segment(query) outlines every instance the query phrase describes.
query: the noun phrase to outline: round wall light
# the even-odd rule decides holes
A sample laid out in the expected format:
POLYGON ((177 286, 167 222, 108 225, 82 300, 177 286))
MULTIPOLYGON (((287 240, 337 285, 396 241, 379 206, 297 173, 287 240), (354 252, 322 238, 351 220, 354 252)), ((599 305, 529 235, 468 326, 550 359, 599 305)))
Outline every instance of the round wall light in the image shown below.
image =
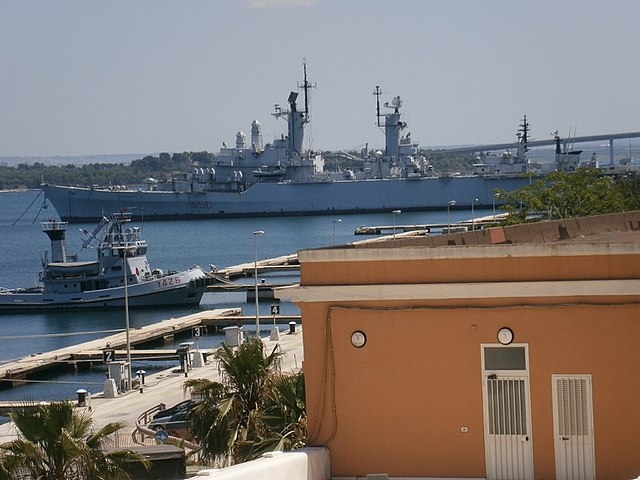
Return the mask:
POLYGON ((352 333, 351 338, 351 342, 354 347, 358 348, 362 348, 366 343, 366 335, 361 331, 356 331, 352 333))
POLYGON ((513 331, 506 327, 504 327, 499 330, 497 334, 497 338, 500 343, 504 345, 508 345, 509 344, 513 341, 514 337, 513 331))

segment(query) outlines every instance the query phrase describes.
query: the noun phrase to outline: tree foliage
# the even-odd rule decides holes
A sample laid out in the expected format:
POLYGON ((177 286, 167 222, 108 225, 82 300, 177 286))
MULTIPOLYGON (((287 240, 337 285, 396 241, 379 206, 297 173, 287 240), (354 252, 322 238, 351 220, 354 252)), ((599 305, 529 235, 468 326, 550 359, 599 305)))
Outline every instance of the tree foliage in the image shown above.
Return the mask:
POLYGON ((640 202, 640 191, 637 178, 624 178, 618 179, 602 175, 598 169, 590 167, 582 167, 573 172, 553 172, 519 189, 511 191, 499 191, 500 198, 504 203, 502 210, 509 214, 506 222, 512 224, 541 219, 551 220, 620 212, 636 208, 640 202))
POLYGON ((148 462, 142 455, 124 450, 105 453, 102 449, 108 436, 122 428, 123 424, 117 422, 108 424, 96 432, 92 431, 93 421, 88 413, 78 411, 70 401, 63 401, 34 407, 18 406, 11 411, 10 416, 19 432, 17 439, 0 445, 0 479, 77 480, 96 480, 103 479, 118 480, 131 478, 122 467, 124 461, 138 460, 148 467, 148 462))
POLYGON ((277 346, 268 354, 261 340, 253 338, 240 345, 236 351, 224 343, 215 355, 221 373, 222 383, 203 379, 187 380, 184 387, 203 400, 191 408, 188 414, 193 435, 200 444, 203 458, 222 460, 232 464, 257 458, 266 451, 295 449, 305 445, 306 439, 306 421, 304 393, 304 378, 302 373, 288 375, 280 372, 280 353, 277 346))

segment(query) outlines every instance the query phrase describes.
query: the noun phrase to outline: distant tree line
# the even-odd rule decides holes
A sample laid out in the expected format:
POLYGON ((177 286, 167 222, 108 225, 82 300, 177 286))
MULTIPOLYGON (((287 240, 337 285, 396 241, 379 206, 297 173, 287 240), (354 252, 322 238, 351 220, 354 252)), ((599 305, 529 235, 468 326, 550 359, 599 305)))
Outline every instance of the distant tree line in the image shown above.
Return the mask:
POLYGON ((49 165, 39 162, 31 164, 23 163, 14 166, 0 165, 0 190, 4 190, 25 188, 32 189, 39 188, 42 183, 83 186, 100 185, 100 186, 141 184, 148 177, 169 177, 173 171, 185 170, 194 162, 204 166, 211 164, 213 160, 213 154, 206 152, 184 152, 182 153, 162 153, 157 156, 149 156, 133 161, 128 165, 121 163, 95 163, 79 165, 72 164, 60 165, 49 165))
MULTIPOLYGON (((42 183, 79 186, 92 186, 131 185, 142 184, 146 178, 153 177, 158 179, 169 178, 174 171, 186 171, 193 163, 205 168, 214 164, 214 154, 206 151, 201 152, 161 153, 157 156, 147 156, 133 161, 129 164, 121 163, 102 163, 51 165, 40 162, 30 163, 21 163, 16 166, 0 165, 0 190, 19 189, 38 189, 42 183)), ((445 174, 455 172, 470 173, 474 159, 469 155, 426 152, 437 172, 445 174)), ((357 170, 363 167, 364 159, 359 159, 359 152, 349 152, 348 157, 338 152, 325 152, 325 169, 332 171, 350 169, 357 170)))

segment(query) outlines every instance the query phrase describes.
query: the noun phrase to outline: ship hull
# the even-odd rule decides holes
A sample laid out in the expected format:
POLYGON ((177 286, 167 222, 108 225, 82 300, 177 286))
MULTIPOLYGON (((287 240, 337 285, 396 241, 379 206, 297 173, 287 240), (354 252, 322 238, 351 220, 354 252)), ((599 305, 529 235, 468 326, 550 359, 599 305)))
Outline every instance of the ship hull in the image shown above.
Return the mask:
POLYGON ((320 215, 385 212, 396 209, 408 211, 444 210, 452 199, 456 201, 456 208, 469 208, 473 201, 475 208, 490 207, 494 204, 496 190, 510 191, 529 184, 531 178, 519 176, 455 176, 451 177, 431 177, 411 179, 381 179, 346 181, 297 183, 256 183, 242 192, 187 192, 97 189, 45 185, 43 189, 46 196, 55 208, 62 220, 72 222, 88 222, 101 218, 104 212, 130 209, 134 217, 153 220, 302 215, 320 215))
MULTIPOLYGON (((187 305, 198 305, 206 289, 207 285, 211 283, 203 276, 204 272, 199 267, 186 271, 180 272, 140 283, 129 285, 127 289, 127 298, 129 307, 136 308, 187 305)), ((47 310, 84 309, 110 309, 125 308, 125 294, 124 287, 118 287, 87 292, 64 294, 34 293, 15 291, 0 292, 0 313, 47 310)))

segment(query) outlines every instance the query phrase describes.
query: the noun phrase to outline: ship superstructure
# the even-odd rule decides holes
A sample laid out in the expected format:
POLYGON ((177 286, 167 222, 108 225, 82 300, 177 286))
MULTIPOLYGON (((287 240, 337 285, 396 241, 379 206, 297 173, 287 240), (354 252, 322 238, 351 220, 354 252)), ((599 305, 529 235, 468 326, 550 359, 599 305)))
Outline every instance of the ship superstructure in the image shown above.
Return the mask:
MULTIPOLYGON (((90 188, 44 185, 42 189, 63 220, 80 222, 101 217, 101 212, 135 207, 135 213, 146 220, 258 216, 309 215, 381 212, 396 210, 442 210, 453 199, 459 208, 489 206, 493 204, 496 189, 511 190, 527 184, 526 171, 503 171, 494 167, 491 172, 469 176, 438 177, 413 140, 402 117, 402 99, 397 95, 381 105, 382 89, 375 87, 378 126, 385 131, 385 152, 365 150, 360 167, 338 171, 325 171, 322 152, 304 149, 305 127, 310 123, 309 90, 314 86, 308 80, 305 66, 301 100, 297 91, 289 94, 286 109, 276 104, 272 116, 286 120, 288 132, 268 143, 264 143, 261 124, 256 120, 252 121, 249 139, 243 131, 237 133, 233 146, 223 145, 209 166, 192 165, 190 171, 174 173, 170 179, 149 181, 146 189, 130 189, 90 188)), ((500 160, 505 165, 511 161, 500 160)))

